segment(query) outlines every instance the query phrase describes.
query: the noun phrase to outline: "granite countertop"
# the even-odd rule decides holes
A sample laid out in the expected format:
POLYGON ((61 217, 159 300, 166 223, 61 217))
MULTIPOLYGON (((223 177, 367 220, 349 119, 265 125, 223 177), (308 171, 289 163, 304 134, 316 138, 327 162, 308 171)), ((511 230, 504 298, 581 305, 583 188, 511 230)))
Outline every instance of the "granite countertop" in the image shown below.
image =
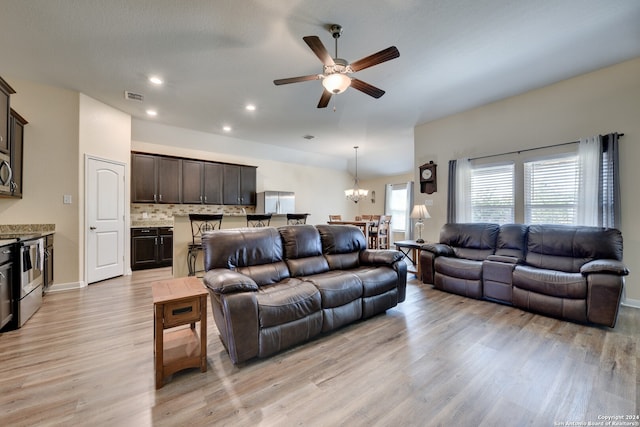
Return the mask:
POLYGON ((137 228, 158 227, 173 227, 174 225, 173 220, 142 220, 138 221, 131 221, 130 228, 137 228))

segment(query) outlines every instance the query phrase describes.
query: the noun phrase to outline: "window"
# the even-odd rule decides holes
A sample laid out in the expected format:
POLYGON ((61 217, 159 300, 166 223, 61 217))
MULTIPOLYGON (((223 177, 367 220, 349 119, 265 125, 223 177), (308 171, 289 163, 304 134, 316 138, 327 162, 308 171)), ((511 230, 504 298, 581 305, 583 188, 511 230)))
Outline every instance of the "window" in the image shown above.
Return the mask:
POLYGON ((509 164, 493 166, 478 167, 471 170, 470 194, 471 204, 471 218, 473 222, 513 223, 515 218, 514 185, 514 163, 509 164))
POLYGON ((543 160, 524 162, 524 216, 526 224, 577 224, 578 199, 579 185, 580 180, 578 158, 575 154, 543 160))
POLYGON ((409 218, 410 209, 412 205, 413 197, 413 182, 398 184, 386 184, 385 211, 385 215, 391 215, 391 231, 398 233, 405 233, 405 238, 408 234, 410 237, 411 225, 409 218))

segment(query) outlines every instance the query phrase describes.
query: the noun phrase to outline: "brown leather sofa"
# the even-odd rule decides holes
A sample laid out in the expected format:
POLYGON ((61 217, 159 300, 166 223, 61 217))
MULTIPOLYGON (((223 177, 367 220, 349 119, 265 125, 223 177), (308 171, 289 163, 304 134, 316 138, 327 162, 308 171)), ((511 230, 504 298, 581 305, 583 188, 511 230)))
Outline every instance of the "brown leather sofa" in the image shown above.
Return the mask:
POLYGON ((624 277, 630 273, 623 263, 623 238, 618 229, 576 226, 508 224, 503 225, 483 223, 468 224, 445 224, 440 233, 440 243, 422 245, 420 259, 423 283, 432 284, 438 289, 478 299, 485 299, 512 305, 522 309, 577 322, 599 324, 611 327, 615 326, 624 283, 624 277))
POLYGON ((368 250, 363 233, 357 227, 340 225, 294 225, 277 228, 219 230, 204 234, 203 241, 205 274, 204 282, 209 291, 215 320, 222 340, 234 365, 259 356, 265 357, 350 323, 382 313, 405 300, 406 280, 406 265, 402 260, 402 253, 392 250, 368 250))

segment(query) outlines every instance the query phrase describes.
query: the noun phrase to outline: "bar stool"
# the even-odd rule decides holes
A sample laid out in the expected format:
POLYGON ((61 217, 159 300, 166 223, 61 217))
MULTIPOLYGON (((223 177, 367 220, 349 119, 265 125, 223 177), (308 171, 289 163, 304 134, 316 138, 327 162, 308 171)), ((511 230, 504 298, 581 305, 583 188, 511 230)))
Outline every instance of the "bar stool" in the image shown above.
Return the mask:
POLYGON ((307 213, 303 213, 305 214, 287 214, 287 224, 290 225, 295 225, 306 224, 306 220, 308 215, 310 214, 307 213))
POLYGON ((193 276, 196 275, 196 264, 198 253, 202 252, 202 233, 222 228, 221 225, 223 214, 189 214, 189 218, 191 223, 192 237, 192 241, 188 247, 188 262, 189 276, 193 276))
POLYGON ((246 214, 247 222, 247 227, 268 227, 270 224, 270 220, 273 214, 246 214))

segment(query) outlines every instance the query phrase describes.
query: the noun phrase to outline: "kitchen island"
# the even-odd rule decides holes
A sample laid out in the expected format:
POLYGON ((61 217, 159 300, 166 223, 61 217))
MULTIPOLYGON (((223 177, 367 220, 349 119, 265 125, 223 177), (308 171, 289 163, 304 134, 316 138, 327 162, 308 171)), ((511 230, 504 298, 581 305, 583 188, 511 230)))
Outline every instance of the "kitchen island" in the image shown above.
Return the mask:
MULTIPOLYGON (((188 276, 188 266, 187 262, 188 250, 188 246, 192 241, 192 235, 191 226, 188 215, 174 215, 173 226, 173 277, 177 278, 188 276)), ((222 229, 226 229, 243 228, 247 226, 246 214, 225 214, 222 221, 222 229)), ((277 227, 286 225, 287 221, 286 214, 273 214, 270 222, 270 226, 277 227)), ((199 255, 196 262, 196 271, 203 271, 203 256, 199 255)))

